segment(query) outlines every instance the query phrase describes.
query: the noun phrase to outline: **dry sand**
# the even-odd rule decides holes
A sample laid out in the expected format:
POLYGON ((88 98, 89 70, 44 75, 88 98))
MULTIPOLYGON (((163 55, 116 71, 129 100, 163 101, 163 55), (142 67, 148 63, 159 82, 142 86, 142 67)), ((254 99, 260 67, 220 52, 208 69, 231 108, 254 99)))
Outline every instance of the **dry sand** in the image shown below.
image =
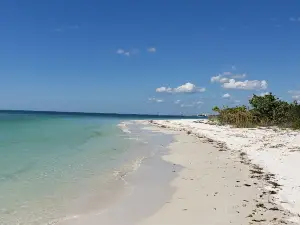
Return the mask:
MULTIPOLYGON (((176 190, 171 199, 163 204, 161 208, 155 213, 139 222, 138 225, 194 225, 199 224, 207 225, 224 224, 294 224, 291 220, 296 221, 297 215, 292 214, 275 203, 276 199, 275 197, 279 190, 274 174, 267 173, 260 167, 252 164, 244 152, 228 149, 222 142, 216 142, 212 139, 195 137, 192 131, 187 132, 183 124, 179 125, 180 121, 173 122, 163 121, 154 121, 152 130, 167 132, 171 129, 180 130, 185 130, 180 132, 176 131, 175 134, 176 141, 169 146, 170 151, 168 155, 163 156, 163 159, 176 165, 180 165, 185 168, 179 172, 177 178, 170 183, 176 190)), ((139 123, 150 124, 144 121, 139 123)))

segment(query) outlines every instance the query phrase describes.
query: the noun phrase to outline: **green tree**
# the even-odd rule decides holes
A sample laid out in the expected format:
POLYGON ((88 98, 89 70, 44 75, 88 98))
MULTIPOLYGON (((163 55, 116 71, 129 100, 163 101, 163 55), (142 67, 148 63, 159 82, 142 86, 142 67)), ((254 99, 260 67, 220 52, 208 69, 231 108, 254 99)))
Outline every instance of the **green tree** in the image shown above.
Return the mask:
POLYGON ((220 108, 216 106, 215 107, 214 106, 212 110, 215 112, 219 112, 218 113, 220 112, 220 108))

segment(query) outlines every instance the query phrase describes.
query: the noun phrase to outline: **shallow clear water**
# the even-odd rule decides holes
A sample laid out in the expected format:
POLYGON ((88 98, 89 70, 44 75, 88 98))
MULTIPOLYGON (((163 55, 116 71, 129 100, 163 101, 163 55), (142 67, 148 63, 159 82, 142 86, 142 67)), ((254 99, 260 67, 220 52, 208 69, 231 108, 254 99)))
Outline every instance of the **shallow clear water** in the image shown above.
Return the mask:
POLYGON ((54 221, 62 217, 75 215, 82 212, 101 208, 101 204, 104 206, 113 200, 112 192, 116 198, 117 190, 123 181, 117 180, 113 171, 118 168, 127 160, 129 156, 124 157, 133 144, 132 140, 117 125, 122 118, 111 118, 76 116, 4 114, 0 114, 0 224, 10 225, 15 224, 46 224, 50 221, 54 221))

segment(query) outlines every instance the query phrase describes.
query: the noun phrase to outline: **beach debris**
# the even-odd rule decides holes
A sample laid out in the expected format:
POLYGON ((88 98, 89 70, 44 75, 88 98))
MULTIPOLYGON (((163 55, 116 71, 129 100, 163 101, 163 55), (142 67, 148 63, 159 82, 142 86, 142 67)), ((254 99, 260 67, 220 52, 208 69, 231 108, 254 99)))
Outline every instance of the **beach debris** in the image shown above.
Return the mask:
POLYGON ((276 211, 280 210, 276 207, 271 207, 273 208, 269 208, 269 210, 276 211))
POLYGON ((255 207, 260 208, 264 208, 265 209, 266 208, 264 204, 263 203, 259 203, 255 205, 257 206, 255 207))
POLYGON ((250 172, 254 174, 262 174, 265 173, 261 170, 258 170, 250 169, 250 172))
POLYGON ((278 144, 274 145, 270 145, 269 147, 272 148, 276 148, 285 147, 285 145, 283 144, 278 144))
POLYGON ((267 220, 265 219, 252 219, 253 222, 265 222, 267 220))
POLYGON ((268 181, 269 184, 273 185, 273 188, 277 188, 281 186, 281 185, 276 182, 272 181, 268 181))

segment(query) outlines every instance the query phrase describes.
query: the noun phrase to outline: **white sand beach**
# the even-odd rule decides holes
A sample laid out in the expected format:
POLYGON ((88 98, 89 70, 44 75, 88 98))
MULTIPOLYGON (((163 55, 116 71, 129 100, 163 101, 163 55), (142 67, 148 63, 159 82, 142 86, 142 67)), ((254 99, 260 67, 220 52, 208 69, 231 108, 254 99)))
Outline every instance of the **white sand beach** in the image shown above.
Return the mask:
MULTIPOLYGON (((239 129, 209 124, 204 120, 158 120, 150 122, 154 129, 163 132, 175 131, 176 142, 169 146, 170 151, 168 155, 164 156, 164 160, 185 167, 179 173, 176 179, 172 181, 171 186, 177 189, 170 200, 163 205, 157 212, 141 221, 138 225, 149 225, 160 224, 164 225, 199 224, 298 224, 300 216, 300 176, 298 175, 300 158, 300 132, 274 128, 239 129)), ((144 120, 143 124, 150 124, 144 120)))
MULTIPOLYGON (((158 142, 160 146, 154 155, 144 159, 137 171, 124 178, 131 185, 131 194, 120 202, 109 207, 104 212, 85 214, 56 224, 63 225, 157 225, 194 225, 198 224, 221 225, 242 225, 246 224, 273 225, 285 224, 292 225, 299 224, 299 193, 298 161, 300 160, 299 143, 300 133, 295 131, 263 128, 255 129, 239 129, 209 124, 207 120, 168 120, 147 121, 131 121, 127 123, 142 125, 142 130, 148 130, 163 138, 158 142), (162 144, 165 136, 173 137, 171 144, 162 144)), ((123 128, 127 129, 126 123, 123 123, 123 128)))

